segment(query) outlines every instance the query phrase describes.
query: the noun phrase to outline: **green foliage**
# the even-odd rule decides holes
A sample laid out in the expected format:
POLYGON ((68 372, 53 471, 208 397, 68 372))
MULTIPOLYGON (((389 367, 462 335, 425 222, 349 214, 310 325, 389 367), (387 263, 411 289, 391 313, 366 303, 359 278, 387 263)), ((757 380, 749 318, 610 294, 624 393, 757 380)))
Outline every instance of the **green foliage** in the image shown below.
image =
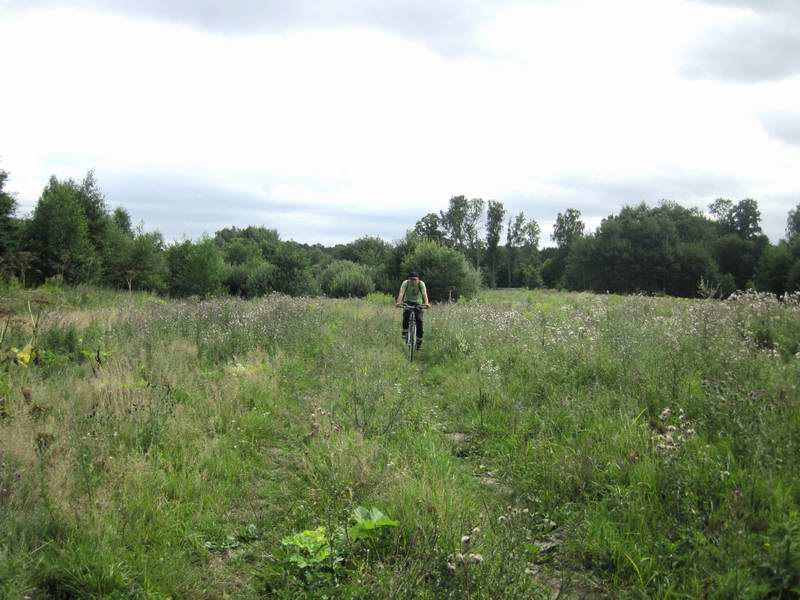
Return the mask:
POLYGON ((134 233, 131 216, 127 210, 123 207, 119 206, 113 212, 111 216, 111 220, 126 236, 132 237, 134 233))
POLYGON ((654 208, 644 205, 623 208, 619 215, 605 218, 595 234, 574 242, 572 250, 565 257, 562 253, 549 264, 545 263, 544 274, 545 282, 549 284, 550 270, 557 260, 565 261, 565 274, 563 282, 571 289, 587 289, 595 291, 663 293, 679 296, 693 296, 700 277, 716 280, 718 276, 716 264, 708 248, 708 240, 713 239, 711 224, 696 211, 686 209, 674 203, 664 202, 654 208))
POLYGON ((478 273, 468 265, 463 255, 453 249, 433 242, 423 241, 416 246, 413 252, 404 259, 402 265, 403 271, 408 272, 415 270, 420 273, 421 277, 426 283, 429 298, 432 302, 463 298, 470 298, 476 295, 479 289, 480 281, 478 273))
POLYGON ((282 537, 281 544, 286 555, 285 560, 292 565, 302 570, 322 567, 335 568, 346 558, 348 548, 345 544, 357 544, 363 542, 376 542, 387 528, 397 527, 400 523, 388 517, 376 507, 369 509, 359 506, 351 514, 352 525, 346 529, 342 528, 330 532, 323 526, 282 537))
POLYGON ((746 240, 736 234, 728 234, 719 238, 716 243, 715 254, 717 266, 720 272, 730 274, 734 277, 736 289, 746 289, 748 283, 754 276, 756 265, 767 242, 756 240, 746 240))
POLYGON ((105 247, 106 230, 108 226, 112 222, 105 201, 105 197, 98 184, 93 170, 90 170, 77 187, 77 199, 83 211, 86 220, 88 236, 93 247, 99 256, 105 256, 105 247))
POLYGON ((26 245, 32 248, 35 256, 33 265, 37 273, 37 279, 41 281, 54 276, 60 276, 70 283, 92 281, 99 271, 97 258, 89 236, 88 224, 82 204, 80 188, 72 181, 60 182, 53 176, 38 202, 25 234, 26 245))
POLYGON ((4 190, 8 175, 8 173, 0 168, 0 277, 6 272, 11 271, 9 263, 16 248, 18 229, 18 224, 15 218, 15 214, 17 206, 16 200, 13 195, 4 190))
POLYGON ((719 290, 719 294, 721 298, 726 298, 739 289, 745 288, 747 286, 738 286, 736 279, 731 273, 724 273, 719 278, 718 282, 719 290))
POLYGON ((320 284, 324 293, 331 297, 362 297, 374 291, 375 287, 368 267, 346 260, 333 262, 325 268, 320 277, 320 284))
POLYGON ((491 287, 496 286, 498 265, 498 248, 503 226, 506 210, 501 202, 493 200, 489 200, 487 209, 486 238, 486 250, 488 265, 489 278, 491 287))
POLYGON ((311 296, 319 294, 319 287, 312 273, 310 257, 300 244, 293 242, 283 242, 278 247, 271 260, 275 267, 273 278, 273 290, 293 296, 311 296))
POLYGON ((223 245, 223 253, 225 261, 230 264, 238 266, 253 262, 262 257, 262 253, 261 249, 256 241, 251 238, 233 238, 230 242, 223 245))
POLYGON ((469 202, 464 195, 456 196, 450 198, 447 211, 440 212, 439 219, 440 226, 443 233, 445 242, 448 246, 463 250, 466 245, 466 238, 467 234, 466 230, 465 223, 469 209, 469 202))
POLYGON ((386 293, 380 292, 372 292, 367 295, 366 301, 372 304, 382 305, 387 306, 392 306, 395 302, 395 298, 391 295, 386 293))
POLYGON ((795 292, 800 291, 800 259, 794 260, 794 262, 788 272, 786 282, 786 290, 789 292, 795 292))
POLYGON ((220 293, 225 273, 224 263, 221 253, 211 239, 204 239, 196 243, 187 240, 169 247, 166 253, 169 272, 169 293, 176 296, 187 296, 194 295, 203 297, 220 293))
POLYGON ((128 233, 113 221, 106 227, 106 240, 105 245, 107 256, 104 262, 105 282, 114 287, 131 290, 145 290, 160 292, 167 290, 168 270, 164 242, 160 233, 139 231, 128 233))
POLYGON ((521 281, 524 286, 529 289, 541 288, 544 284, 541 272, 542 268, 538 252, 535 248, 528 249, 523 256, 520 266, 521 281))
POLYGON ((225 264, 225 274, 223 280, 223 284, 229 294, 233 296, 244 296, 248 277, 249 277, 254 266, 245 264, 241 265, 235 265, 225 264))
MULTIPOLYGON (((286 549, 288 562, 301 569, 312 568, 325 563, 331 556, 331 543, 328 538, 325 527, 321 526, 313 530, 307 530, 285 537, 281 541, 282 546, 286 549)), ((341 558, 335 557, 333 562, 340 562, 341 558)))
POLYGON ((257 297, 265 295, 271 292, 275 289, 275 279, 276 267, 270 263, 264 261, 260 261, 255 263, 251 263, 246 270, 247 274, 244 286, 245 295, 248 297, 257 297))
POLYGON ((276 230, 258 226, 249 226, 243 229, 235 227, 224 228, 216 232, 214 239, 217 244, 224 249, 230 244, 234 244, 238 246, 237 240, 241 240, 245 242, 244 247, 239 246, 239 250, 232 250, 232 254, 230 258, 226 256, 226 260, 236 260, 246 261, 245 257, 241 256, 240 250, 244 250, 244 253, 249 257, 250 252, 246 248, 248 242, 254 243, 259 249, 263 258, 269 260, 276 250, 280 243, 280 236, 276 230))
POLYGON ((780 295, 787 291, 789 280, 789 274, 795 261, 790 245, 782 240, 777 246, 770 246, 765 249, 758 262, 754 279, 758 289, 780 295))
POLYGON ((786 233, 786 238, 791 241, 800 231, 800 203, 797 206, 790 210, 787 218, 786 233))
MULTIPOLYGON (((793 249, 791 262, 783 248, 771 246, 767 237, 761 233, 759 204, 751 198, 735 202, 721 197, 708 206, 712 221, 695 209, 688 210, 673 202, 663 201, 656 207, 626 207, 605 219, 594 235, 584 235, 584 225, 576 208, 558 214, 552 237, 558 247, 539 250, 540 229, 537 222, 521 213, 508 220, 505 246, 499 246, 506 211, 500 201, 452 196, 445 211, 426 214, 404 238, 391 244, 370 235, 332 248, 281 241, 278 231, 259 226, 222 228, 212 238, 224 262, 223 268, 203 240, 174 245, 168 253, 161 234, 133 228, 130 214, 121 206, 110 212, 93 170, 80 181, 51 179, 30 221, 15 218, 16 199, 4 189, 9 174, 0 170, 0 276, 26 287, 56 277, 68 283, 100 282, 111 287, 170 293, 174 295, 210 295, 225 289, 234 296, 252 297, 275 291, 295 296, 361 296, 373 289, 392 294, 419 242, 438 242, 463 254, 479 274, 478 281, 488 286, 563 287, 578 290, 657 293, 691 297, 700 276, 726 289, 744 289, 751 285, 778 293, 798 288, 797 277, 788 273, 800 256, 793 249), (350 261, 360 268, 330 267, 332 261, 350 261)), ((787 238, 795 239, 797 212, 794 208, 788 215, 787 238)))
POLYGON ((390 276, 389 271, 393 250, 392 246, 380 238, 366 236, 344 245, 338 246, 333 249, 334 256, 340 260, 348 260, 368 267, 370 276, 374 284, 375 289, 386 292, 392 290, 394 286, 394 278, 390 276))
POLYGON ((743 199, 736 203, 728 199, 720 198, 709 204, 709 211, 714 219, 718 224, 723 234, 734 234, 744 240, 754 240, 761 232, 760 222, 761 216, 757 202, 752 199, 743 199))
POLYGON ((580 210, 569 208, 563 213, 558 213, 551 238, 556 243, 559 248, 567 248, 571 247, 572 243, 583 235, 585 225, 580 219, 581 215, 580 210))
POLYGON ((442 218, 435 213, 428 213, 417 222, 414 227, 414 232, 423 239, 440 243, 444 243, 445 239, 445 235, 442 229, 442 218))
POLYGON ((367 540, 373 540, 377 539, 385 528, 390 527, 395 527, 399 525, 399 521, 391 519, 378 509, 374 507, 369 509, 359 506, 353 512, 353 519, 355 522, 348 530, 348 538, 354 541, 367 540))

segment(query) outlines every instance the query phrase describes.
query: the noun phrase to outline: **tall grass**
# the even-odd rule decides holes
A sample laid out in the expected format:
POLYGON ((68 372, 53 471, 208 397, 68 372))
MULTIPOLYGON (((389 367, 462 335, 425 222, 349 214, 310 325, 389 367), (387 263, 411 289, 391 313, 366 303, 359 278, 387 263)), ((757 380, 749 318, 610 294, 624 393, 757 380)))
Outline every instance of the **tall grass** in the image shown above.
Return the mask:
POLYGON ((112 295, 88 289, 58 291, 59 302, 41 303, 43 316, 33 332, 27 297, 19 290, 3 301, 8 323, 0 370, 0 597, 62 598, 385 597, 431 598, 564 597, 797 597, 800 582, 800 398, 800 304, 748 294, 723 302, 528 292, 491 292, 475 302, 436 306, 426 314, 426 345, 418 363, 409 364, 399 341, 399 313, 382 301, 298 299, 276 295, 250 302, 233 299, 161 303, 137 294, 112 295), (285 536, 320 527, 328 533, 332 558, 302 569, 287 559, 285 536), (401 524, 361 545, 333 533, 347 530, 357 506, 376 507, 401 524), (35 351, 28 365, 15 354, 31 341, 35 351))

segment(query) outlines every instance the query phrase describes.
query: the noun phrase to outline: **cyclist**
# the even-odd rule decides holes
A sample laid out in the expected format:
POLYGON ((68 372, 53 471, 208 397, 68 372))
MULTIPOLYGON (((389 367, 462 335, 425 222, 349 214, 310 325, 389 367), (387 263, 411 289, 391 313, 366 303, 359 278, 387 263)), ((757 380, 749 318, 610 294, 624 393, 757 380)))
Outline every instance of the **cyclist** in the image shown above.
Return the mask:
POLYGON ((412 307, 404 309, 402 320, 402 338, 405 342, 408 330, 410 313, 414 309, 417 324, 416 331, 416 350, 421 349, 423 334, 423 308, 429 308, 430 305, 425 284, 420 278, 417 272, 413 271, 408 274, 407 279, 402 282, 396 301, 396 306, 401 307, 404 305, 412 307))

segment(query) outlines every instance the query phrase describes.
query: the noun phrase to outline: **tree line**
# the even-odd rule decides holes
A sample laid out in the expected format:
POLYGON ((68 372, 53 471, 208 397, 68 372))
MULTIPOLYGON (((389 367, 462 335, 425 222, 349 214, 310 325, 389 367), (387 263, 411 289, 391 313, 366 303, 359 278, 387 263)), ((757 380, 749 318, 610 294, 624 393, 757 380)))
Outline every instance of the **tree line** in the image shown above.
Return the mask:
POLYGON ((679 296, 695 296, 700 279, 724 295, 739 289, 753 288, 778 294, 800 289, 800 205, 789 212, 785 239, 774 246, 762 232, 757 201, 717 199, 709 207, 709 216, 671 201, 626 207, 604 219, 595 232, 587 232, 579 211, 571 207, 558 215, 550 238, 556 245, 540 249, 541 227, 522 212, 511 216, 500 201, 453 196, 444 210, 422 216, 403 238, 392 243, 371 236, 331 247, 282 240, 277 230, 261 226, 229 227, 198 239, 167 243, 159 232, 133 225, 131 216, 122 206, 111 210, 92 170, 81 181, 50 179, 30 216, 18 216, 15 196, 6 190, 8 174, 0 169, 0 280, 30 287, 55 278, 71 284, 90 283, 131 290, 145 290, 177 296, 206 296, 223 292, 250 298, 274 291, 294 295, 363 296, 375 291, 393 293, 408 270, 418 270, 429 283, 433 301, 473 296, 480 287, 544 287, 624 293, 661 293, 679 296))

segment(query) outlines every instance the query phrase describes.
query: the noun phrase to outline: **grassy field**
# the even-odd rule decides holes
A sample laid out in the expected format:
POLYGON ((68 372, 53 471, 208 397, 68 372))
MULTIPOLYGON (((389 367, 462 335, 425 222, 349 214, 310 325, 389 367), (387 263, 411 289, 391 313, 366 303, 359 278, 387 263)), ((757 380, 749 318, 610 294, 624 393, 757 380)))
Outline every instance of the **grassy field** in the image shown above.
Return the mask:
POLYGON ((388 297, 336 301, 275 296, 249 302, 227 298, 198 303, 90 289, 48 289, 0 292, 0 477, 0 598, 798 598, 800 589, 800 303, 752 295, 721 301, 508 291, 486 292, 476 302, 435 306, 426 315, 426 345, 413 365, 403 356, 397 311, 388 297))

